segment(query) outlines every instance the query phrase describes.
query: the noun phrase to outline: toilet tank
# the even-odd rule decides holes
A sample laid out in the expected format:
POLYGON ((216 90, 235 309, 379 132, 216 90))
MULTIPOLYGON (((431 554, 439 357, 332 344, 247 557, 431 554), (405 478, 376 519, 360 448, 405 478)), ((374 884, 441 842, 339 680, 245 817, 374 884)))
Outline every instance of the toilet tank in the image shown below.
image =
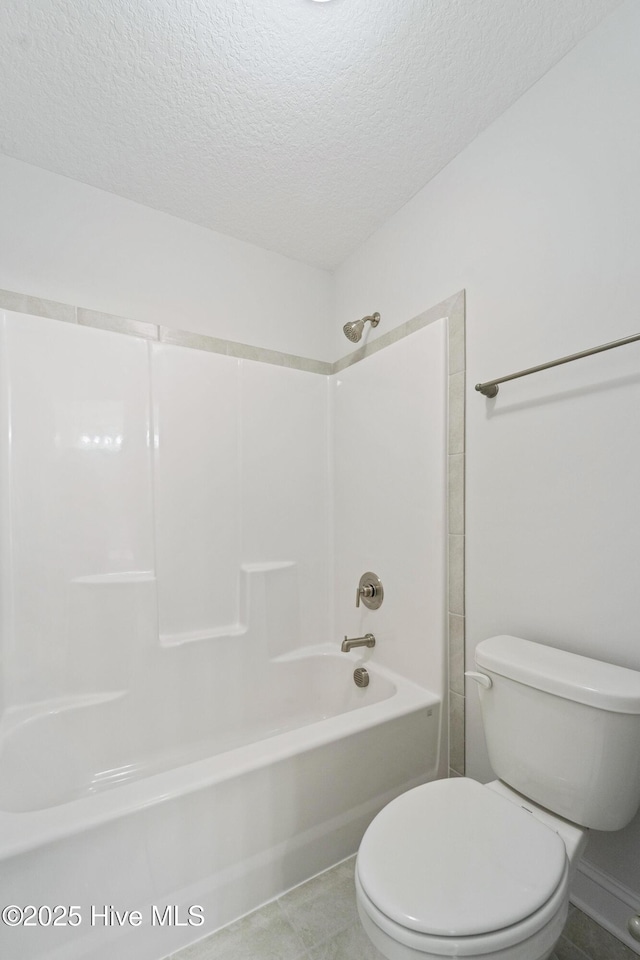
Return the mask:
POLYGON ((479 643, 474 657, 479 671, 491 680, 490 686, 479 685, 482 715, 490 761, 495 774, 503 781, 537 803, 575 823, 605 832, 622 828, 632 819, 640 805, 640 673, 515 637, 495 636, 479 643))

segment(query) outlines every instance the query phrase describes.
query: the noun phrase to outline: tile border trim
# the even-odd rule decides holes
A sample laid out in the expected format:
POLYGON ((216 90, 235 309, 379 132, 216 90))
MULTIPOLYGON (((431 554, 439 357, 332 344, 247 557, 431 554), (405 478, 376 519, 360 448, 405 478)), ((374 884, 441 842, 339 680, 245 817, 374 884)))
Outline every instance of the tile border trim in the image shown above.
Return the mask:
MULTIPOLYGON (((454 319, 462 301, 462 317, 461 332, 456 335, 463 340, 455 351, 457 355, 457 367, 448 369, 450 374, 464 370, 464 290, 458 293, 390 331, 383 334, 349 354, 334 362, 317 360, 211 336, 168 327, 7 290, 0 289, 0 309, 42 317, 179 346, 277 365, 323 375, 333 375, 393 344, 439 319, 454 319)), ((450 334, 450 349, 458 341, 450 334)))
POLYGON ((299 356, 183 330, 170 328, 148 322, 115 315, 6 290, 0 288, 0 308, 44 318, 57 320, 145 339, 234 357, 262 362, 322 375, 332 375, 334 363, 299 356))

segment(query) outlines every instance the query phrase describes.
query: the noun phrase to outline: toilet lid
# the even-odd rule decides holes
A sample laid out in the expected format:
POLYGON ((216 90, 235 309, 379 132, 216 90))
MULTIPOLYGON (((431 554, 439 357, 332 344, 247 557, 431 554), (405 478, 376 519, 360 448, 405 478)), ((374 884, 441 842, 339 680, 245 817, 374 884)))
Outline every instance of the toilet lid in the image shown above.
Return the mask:
POLYGON ((409 929, 437 936, 471 936, 498 930, 528 918, 553 895, 564 874, 566 854, 562 839, 525 809, 468 778, 435 781, 409 791, 385 807, 366 830, 357 858, 358 877, 366 894, 387 917, 409 929))

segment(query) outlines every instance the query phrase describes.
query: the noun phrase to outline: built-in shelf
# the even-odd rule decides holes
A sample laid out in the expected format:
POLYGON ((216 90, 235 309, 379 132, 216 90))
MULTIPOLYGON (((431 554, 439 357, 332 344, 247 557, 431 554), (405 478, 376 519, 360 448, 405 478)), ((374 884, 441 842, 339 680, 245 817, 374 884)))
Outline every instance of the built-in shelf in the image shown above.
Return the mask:
POLYGON ((198 642, 237 636, 241 636, 247 632, 247 625, 240 623, 233 624, 182 633, 166 634, 160 634, 160 642, 163 647, 173 647, 193 642, 198 642))
POLYGON ((77 577, 72 579, 72 583, 87 585, 132 585, 141 583, 154 582, 156 578, 153 571, 144 570, 142 571, 128 571, 112 573, 95 574, 77 577))
MULTIPOLYGON (((240 567, 241 579, 238 618, 237 622, 182 632, 160 633, 160 643, 162 647, 175 647, 190 643, 210 641, 242 636, 248 633, 251 614, 251 589, 249 585, 251 578, 261 574, 267 574, 291 568, 296 565, 296 561, 288 560, 279 560, 242 563, 240 567)), ((264 600, 258 600, 258 604, 264 604, 264 600)))

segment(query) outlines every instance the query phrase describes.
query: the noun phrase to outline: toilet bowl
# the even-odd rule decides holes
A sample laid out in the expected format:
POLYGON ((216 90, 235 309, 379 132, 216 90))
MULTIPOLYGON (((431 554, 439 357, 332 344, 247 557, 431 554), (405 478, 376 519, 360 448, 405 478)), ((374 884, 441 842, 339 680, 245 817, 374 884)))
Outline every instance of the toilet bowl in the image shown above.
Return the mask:
POLYGON ((586 843, 586 831, 534 806, 529 801, 499 782, 485 786, 464 777, 433 782, 411 790, 390 803, 375 819, 363 837, 356 864, 356 897, 361 922, 371 941, 388 960, 436 960, 449 957, 482 958, 486 960, 541 960, 550 956, 566 921, 571 867, 586 843))

